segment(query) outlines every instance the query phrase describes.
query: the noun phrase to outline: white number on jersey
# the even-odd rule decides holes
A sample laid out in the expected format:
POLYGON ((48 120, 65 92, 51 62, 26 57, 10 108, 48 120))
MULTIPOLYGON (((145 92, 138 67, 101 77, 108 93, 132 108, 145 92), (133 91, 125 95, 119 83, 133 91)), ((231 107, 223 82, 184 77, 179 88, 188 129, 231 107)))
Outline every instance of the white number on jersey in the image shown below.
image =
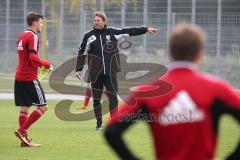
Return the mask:
POLYGON ((20 42, 18 44, 17 49, 19 50, 23 50, 22 44, 22 40, 20 40, 20 42))

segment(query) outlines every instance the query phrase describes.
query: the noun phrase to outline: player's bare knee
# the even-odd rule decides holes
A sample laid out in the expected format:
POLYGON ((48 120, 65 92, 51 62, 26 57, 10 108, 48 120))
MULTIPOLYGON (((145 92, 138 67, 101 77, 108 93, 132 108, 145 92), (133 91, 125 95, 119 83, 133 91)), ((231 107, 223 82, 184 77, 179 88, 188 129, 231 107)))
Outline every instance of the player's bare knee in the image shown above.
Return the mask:
POLYGON ((48 109, 48 105, 44 105, 44 106, 37 107, 39 108, 43 111, 46 112, 48 109))
POLYGON ((29 107, 26 106, 22 106, 20 109, 21 113, 22 112, 28 113, 29 111, 29 107))

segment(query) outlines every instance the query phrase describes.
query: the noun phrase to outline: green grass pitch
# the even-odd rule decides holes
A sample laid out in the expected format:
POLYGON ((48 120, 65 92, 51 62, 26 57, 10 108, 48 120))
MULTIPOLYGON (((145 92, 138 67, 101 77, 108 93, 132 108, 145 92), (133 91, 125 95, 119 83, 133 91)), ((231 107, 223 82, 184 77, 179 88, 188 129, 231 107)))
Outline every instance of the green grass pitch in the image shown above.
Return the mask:
MULTIPOLYGON (((19 140, 15 137, 14 132, 18 127, 18 117, 19 109, 14 106, 14 102, 11 100, 0 100, 0 160, 80 160, 105 160, 107 159, 112 160, 119 159, 107 145, 103 138, 102 131, 95 131, 95 121, 93 120, 82 122, 67 122, 59 120, 54 113, 54 108, 58 101, 49 101, 49 110, 29 131, 31 137, 34 141, 42 144, 42 146, 38 148, 19 148, 20 143, 19 140)), ((148 127, 145 123, 139 123, 128 130, 124 136, 131 149, 143 159, 150 160, 154 159, 154 156, 151 138, 148 127)), ((239 131, 239 127, 235 121, 229 117, 224 117, 221 122, 219 145, 217 152, 217 159, 223 159, 235 146, 240 135, 239 131)), ((80 102, 74 102, 72 110, 74 112, 80 112, 74 108, 78 106, 80 102)), ((105 122, 108 115, 105 115, 105 122)))

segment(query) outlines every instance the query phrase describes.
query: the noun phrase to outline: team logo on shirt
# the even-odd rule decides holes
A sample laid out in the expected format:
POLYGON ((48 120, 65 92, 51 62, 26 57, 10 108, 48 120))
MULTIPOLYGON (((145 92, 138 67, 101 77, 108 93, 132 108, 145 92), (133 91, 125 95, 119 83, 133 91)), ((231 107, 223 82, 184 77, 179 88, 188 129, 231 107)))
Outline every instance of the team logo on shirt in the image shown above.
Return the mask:
POLYGON ((108 41, 110 41, 110 35, 106 35, 107 42, 108 41))
POLYGON ((106 42, 107 44, 111 43, 110 36, 111 35, 106 35, 106 42))
POLYGON ((96 36, 92 35, 88 40, 90 44, 91 43, 96 40, 96 36))
POLYGON ((160 124, 166 126, 166 125, 170 125, 182 123, 189 123, 198 122, 203 120, 205 116, 204 117, 204 112, 200 109, 199 109, 194 101, 188 93, 189 92, 184 91, 180 91, 169 103, 160 114, 158 119, 160 124))

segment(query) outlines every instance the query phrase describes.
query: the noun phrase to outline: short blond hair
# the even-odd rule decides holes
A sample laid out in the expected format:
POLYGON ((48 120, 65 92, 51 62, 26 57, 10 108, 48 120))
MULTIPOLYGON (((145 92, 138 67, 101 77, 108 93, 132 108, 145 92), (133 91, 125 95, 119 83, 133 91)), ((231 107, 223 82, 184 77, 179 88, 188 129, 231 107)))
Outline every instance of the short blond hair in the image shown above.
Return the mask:
POLYGON ((186 23, 181 23, 177 25, 176 25, 171 32, 170 37, 170 54, 173 60, 183 60, 192 61, 196 58, 198 53, 202 51, 205 45, 207 38, 206 34, 205 33, 201 27, 194 24, 186 23))
POLYGON ((96 11, 95 13, 94 11, 93 18, 96 16, 101 17, 103 21, 107 24, 107 17, 105 13, 101 11, 96 11))

